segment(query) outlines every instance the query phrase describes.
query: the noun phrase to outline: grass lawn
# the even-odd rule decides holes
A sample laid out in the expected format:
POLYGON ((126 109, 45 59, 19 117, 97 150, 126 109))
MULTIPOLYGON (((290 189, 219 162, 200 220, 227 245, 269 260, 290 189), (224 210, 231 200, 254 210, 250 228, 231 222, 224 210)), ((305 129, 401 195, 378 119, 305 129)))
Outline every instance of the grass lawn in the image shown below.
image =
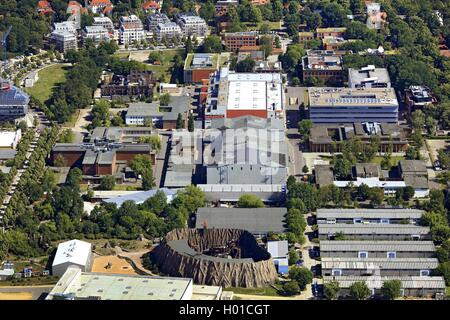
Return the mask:
POLYGON ((130 54, 129 52, 118 52, 114 53, 114 56, 116 56, 120 58, 128 58, 130 54))
POLYGON ((449 297, 450 297, 450 287, 446 287, 446 296, 449 297))
POLYGON ((52 93, 54 88, 65 81, 67 71, 71 67, 59 64, 57 64, 43 69, 38 72, 39 79, 32 88, 26 88, 27 92, 43 103, 49 99, 52 93))
POLYGON ((163 59, 162 64, 163 65, 153 65, 149 64, 147 65, 147 69, 152 71, 154 72, 157 79, 163 74, 164 75, 167 82, 169 82, 171 77, 170 69, 171 69, 173 65, 172 61, 175 55, 182 55, 184 54, 184 50, 164 50, 166 51, 161 51, 163 59))
POLYGON ((268 24, 270 29, 271 30, 280 29, 281 25, 281 23, 280 21, 276 22, 267 21, 263 21, 256 24, 247 22, 248 23, 244 23, 246 26, 248 31, 259 30, 263 24, 268 24))
MULTIPOLYGON (((391 156, 391 163, 393 166, 397 166, 399 161, 405 159, 405 157, 401 156, 391 156)), ((381 162, 383 159, 383 157, 381 156, 377 156, 372 160, 372 164, 373 163, 381 164, 381 162)))
POLYGON ((268 286, 270 287, 258 288, 243 288, 231 287, 223 289, 226 291, 231 291, 237 294, 259 295, 266 296, 278 296, 280 295, 276 292, 278 291, 272 287, 268 286))
POLYGON ((63 127, 74 127, 80 113, 80 109, 79 111, 78 109, 71 115, 69 120, 63 124, 63 127))

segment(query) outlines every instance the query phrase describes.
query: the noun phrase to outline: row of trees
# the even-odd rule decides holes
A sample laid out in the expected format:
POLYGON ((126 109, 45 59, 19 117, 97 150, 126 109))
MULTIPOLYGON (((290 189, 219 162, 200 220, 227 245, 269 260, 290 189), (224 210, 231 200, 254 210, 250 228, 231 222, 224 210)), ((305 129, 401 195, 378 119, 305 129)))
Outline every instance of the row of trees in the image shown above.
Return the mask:
POLYGON ((0 259, 12 254, 19 257, 26 257, 35 256, 42 253, 46 249, 45 240, 41 231, 42 225, 39 224, 39 220, 34 211, 34 204, 42 199, 51 190, 56 186, 56 179, 53 173, 49 169, 45 170, 45 160, 53 145, 58 137, 59 127, 56 126, 51 128, 47 128, 42 134, 34 151, 29 160, 29 166, 23 174, 6 210, 3 219, 4 226, 7 226, 6 232, 0 235, 0 259))
POLYGON ((10 171, 7 173, 0 172, 0 202, 2 203, 8 191, 13 180, 17 173, 17 170, 21 168, 26 158, 26 154, 29 148, 31 141, 33 140, 34 134, 32 130, 27 130, 23 135, 16 149, 17 152, 15 158, 6 162, 7 165, 11 167, 10 171))
MULTIPOLYGON (((365 281, 356 281, 350 285, 349 290, 349 295, 352 299, 357 300, 365 300, 369 299, 372 295, 372 290, 370 289, 365 281)), ((382 296, 387 299, 393 300, 401 296, 402 282, 399 280, 387 280, 383 282, 380 292, 382 296)), ((341 289, 338 281, 332 281, 324 284, 324 295, 327 299, 331 300, 338 299, 341 289)))

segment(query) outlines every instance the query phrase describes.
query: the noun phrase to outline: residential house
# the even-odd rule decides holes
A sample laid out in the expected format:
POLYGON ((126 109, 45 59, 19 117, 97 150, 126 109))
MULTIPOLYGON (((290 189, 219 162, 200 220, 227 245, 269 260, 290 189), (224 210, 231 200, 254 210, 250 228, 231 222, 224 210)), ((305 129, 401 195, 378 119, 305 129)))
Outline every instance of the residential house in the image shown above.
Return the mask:
POLYGON ((145 39, 145 33, 142 22, 136 15, 132 15, 128 16, 124 16, 120 18, 119 37, 119 44, 128 44, 137 43, 145 39))

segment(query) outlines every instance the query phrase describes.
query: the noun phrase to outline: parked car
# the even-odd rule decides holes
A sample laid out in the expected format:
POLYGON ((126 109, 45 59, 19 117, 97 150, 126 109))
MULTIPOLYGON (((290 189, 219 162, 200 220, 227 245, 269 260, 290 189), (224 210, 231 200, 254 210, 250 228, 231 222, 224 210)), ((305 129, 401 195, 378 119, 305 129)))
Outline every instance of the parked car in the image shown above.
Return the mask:
POLYGON ((442 170, 440 161, 438 160, 437 159, 434 163, 434 168, 436 171, 440 171, 442 170))
POLYGON ((296 262, 296 266, 301 267, 303 266, 304 262, 305 261, 301 259, 296 262))

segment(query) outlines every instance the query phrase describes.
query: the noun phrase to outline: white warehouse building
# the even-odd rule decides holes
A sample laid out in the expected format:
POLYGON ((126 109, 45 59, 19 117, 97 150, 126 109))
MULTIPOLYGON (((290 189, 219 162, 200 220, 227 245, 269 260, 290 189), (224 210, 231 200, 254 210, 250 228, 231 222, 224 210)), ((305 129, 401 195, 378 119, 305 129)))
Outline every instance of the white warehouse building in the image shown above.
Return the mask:
POLYGON ((52 274, 59 277, 63 275, 69 267, 77 267, 84 272, 89 271, 91 263, 92 257, 91 245, 90 243, 78 240, 71 240, 59 244, 52 265, 52 274))

